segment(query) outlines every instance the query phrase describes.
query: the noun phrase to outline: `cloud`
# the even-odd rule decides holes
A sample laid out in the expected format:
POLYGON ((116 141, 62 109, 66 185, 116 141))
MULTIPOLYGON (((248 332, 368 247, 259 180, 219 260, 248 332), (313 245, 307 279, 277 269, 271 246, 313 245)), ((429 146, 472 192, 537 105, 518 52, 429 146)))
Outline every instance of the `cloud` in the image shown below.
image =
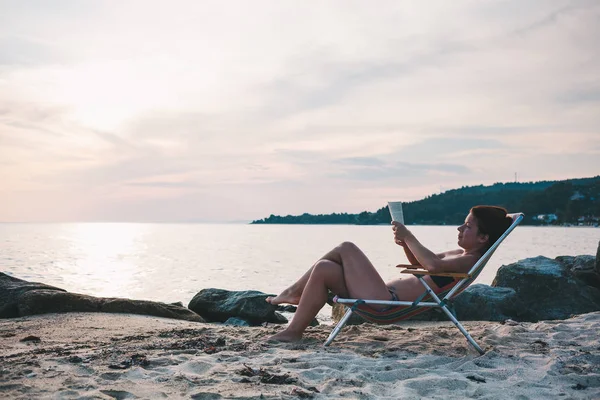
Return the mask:
MULTIPOLYGON (((255 89, 266 97, 265 111, 268 115, 278 118, 305 111, 325 108, 342 102, 362 87, 399 78, 405 78, 428 67, 442 63, 454 54, 472 50, 467 44, 455 42, 438 43, 436 48, 429 48, 414 50, 404 55, 400 52, 394 57, 382 60, 378 58, 370 60, 368 56, 363 60, 349 60, 341 63, 335 49, 325 49, 306 55, 306 59, 298 64, 296 59, 287 69, 287 75, 279 77, 275 80, 255 89)), ((403 48, 411 39, 405 39, 405 43, 394 42, 389 44, 390 53, 403 48)))
POLYGON ((30 67, 38 65, 43 65, 61 63, 72 61, 72 58, 67 55, 57 46, 45 42, 41 40, 17 36, 5 36, 0 38, 0 68, 13 67, 21 67, 23 66, 30 67))
POLYGON ((582 10, 588 11, 589 10, 597 9, 598 4, 593 0, 578 0, 567 3, 567 5, 561 6, 551 11, 542 17, 529 23, 525 26, 515 30, 512 34, 519 35, 524 35, 529 34, 540 29, 543 29, 559 23, 561 18, 582 10))
POLYGON ((592 103, 596 106, 600 106, 600 86, 595 88, 582 88, 578 90, 570 90, 558 96, 557 101, 558 101, 567 105, 570 105, 582 103, 592 103))
POLYGON ((385 166, 385 162, 379 158, 371 157, 353 157, 349 158, 345 158, 336 160, 336 162, 343 165, 347 165, 361 167, 380 167, 385 166))
POLYGON ((366 182, 395 180, 401 177, 410 176, 414 179, 427 175, 447 176, 450 175, 463 175, 471 172, 469 168, 463 165, 446 163, 420 163, 394 162, 392 163, 382 163, 378 165, 367 166, 362 163, 353 165, 341 172, 331 174, 330 176, 336 179, 344 179, 350 181, 366 181, 366 182))
POLYGON ((20 220, 34 217, 22 205, 33 207, 37 198, 49 198, 61 219, 186 219, 252 219, 278 213, 352 211, 379 208, 388 198, 417 199, 444 188, 512 180, 516 171, 528 181, 597 175, 600 144, 600 77, 599 26, 600 6, 594 1, 528 3, 516 0, 481 2, 465 1, 433 1, 428 3, 383 1, 375 7, 357 2, 331 2, 314 7, 279 2, 235 3, 181 1, 176 3, 125 1, 118 8, 74 1, 6 3, 0 16, 0 155, 1 193, 6 205, 0 212, 0 220, 20 220))

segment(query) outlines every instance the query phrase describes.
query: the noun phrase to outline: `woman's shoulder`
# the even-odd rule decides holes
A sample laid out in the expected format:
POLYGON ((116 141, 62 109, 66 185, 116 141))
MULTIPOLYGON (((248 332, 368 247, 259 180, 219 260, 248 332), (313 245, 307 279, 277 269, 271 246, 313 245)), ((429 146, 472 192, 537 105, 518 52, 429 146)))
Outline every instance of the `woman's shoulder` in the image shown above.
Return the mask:
POLYGON ((465 254, 464 250, 459 248, 459 249, 450 250, 443 253, 444 254, 447 256, 460 256, 465 255, 465 254))
POLYGON ((436 254, 436 255, 439 259, 454 258, 461 256, 465 253, 462 249, 457 249, 455 250, 451 250, 436 254))

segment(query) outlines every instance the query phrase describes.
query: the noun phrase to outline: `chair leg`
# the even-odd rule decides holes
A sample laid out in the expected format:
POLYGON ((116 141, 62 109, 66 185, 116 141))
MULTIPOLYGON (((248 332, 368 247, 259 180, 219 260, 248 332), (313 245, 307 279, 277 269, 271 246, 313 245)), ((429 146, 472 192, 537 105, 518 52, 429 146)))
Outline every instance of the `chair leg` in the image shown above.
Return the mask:
POLYGON ((444 311, 454 324, 461 332, 466 338, 473 347, 482 355, 485 353, 481 348, 462 325, 455 317, 447 308, 445 305, 441 307, 443 311, 444 311))
POLYGON ((438 303, 440 307, 446 314, 454 324, 461 332, 466 338, 471 345, 482 355, 485 353, 481 348, 470 335, 453 314, 447 307, 439 298, 426 282, 422 276, 417 276, 419 280, 429 293, 433 300, 438 303))
POLYGON ((335 338, 340 331, 346 323, 350 317, 353 312, 353 308, 351 307, 350 306, 342 318, 334 328, 327 339, 324 344, 324 347, 328 346, 335 338))

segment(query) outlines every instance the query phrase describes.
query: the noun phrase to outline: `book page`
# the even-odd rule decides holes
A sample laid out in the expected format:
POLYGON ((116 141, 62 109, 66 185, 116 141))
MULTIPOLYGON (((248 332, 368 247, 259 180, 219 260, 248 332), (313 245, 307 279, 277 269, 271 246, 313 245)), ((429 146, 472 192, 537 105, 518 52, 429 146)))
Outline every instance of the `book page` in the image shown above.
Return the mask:
POLYGON ((402 206, 402 202, 388 202, 388 205, 389 209, 392 219, 392 221, 396 221, 401 223, 404 224, 404 218, 402 206))

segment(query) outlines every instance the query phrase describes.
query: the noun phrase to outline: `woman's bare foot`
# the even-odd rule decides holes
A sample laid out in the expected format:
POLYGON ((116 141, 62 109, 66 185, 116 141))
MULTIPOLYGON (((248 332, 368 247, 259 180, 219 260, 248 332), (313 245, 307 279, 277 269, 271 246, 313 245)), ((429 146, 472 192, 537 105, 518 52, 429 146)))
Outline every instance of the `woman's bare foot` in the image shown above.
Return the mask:
POLYGON ((302 333, 298 333, 289 331, 286 329, 274 335, 269 338, 269 341, 288 342, 294 342, 298 341, 302 339, 302 333))
POLYGON ((284 303, 289 304, 298 305, 300 299, 300 295, 295 295, 290 289, 286 289, 280 294, 274 297, 268 296, 265 301, 273 305, 278 305, 284 303))

